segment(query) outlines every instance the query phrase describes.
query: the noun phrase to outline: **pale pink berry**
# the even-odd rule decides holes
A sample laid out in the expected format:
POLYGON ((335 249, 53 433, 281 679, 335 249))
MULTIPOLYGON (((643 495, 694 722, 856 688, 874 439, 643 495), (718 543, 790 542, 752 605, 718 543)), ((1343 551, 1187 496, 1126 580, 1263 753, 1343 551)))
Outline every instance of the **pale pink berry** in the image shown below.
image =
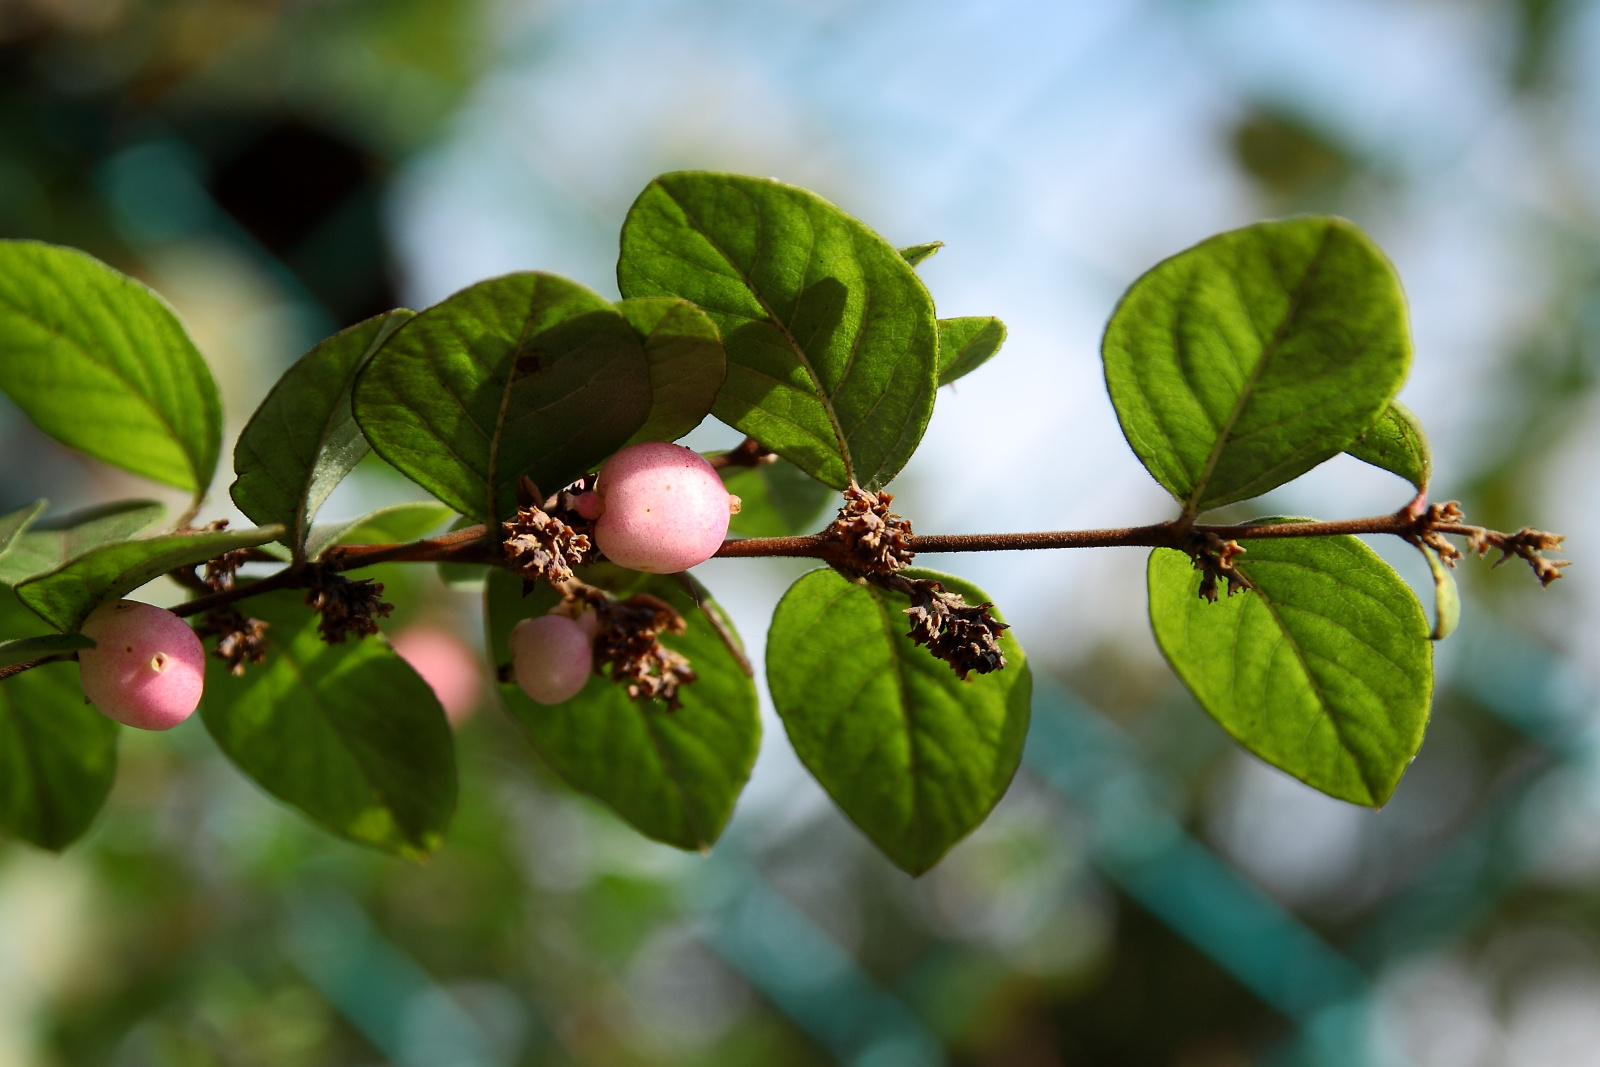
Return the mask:
POLYGON ((391 642, 395 650, 430 686, 439 700, 450 723, 457 727, 470 718, 479 701, 482 677, 478 659, 459 637, 442 627, 424 624, 409 627, 395 636, 391 642))
POLYGON ((573 501, 573 506, 579 515, 588 520, 592 521, 600 517, 603 510, 603 506, 597 493, 593 491, 586 491, 577 495, 573 501))
POLYGON ((124 600, 97 607, 84 622, 80 631, 97 642, 95 648, 80 650, 78 655, 80 682, 91 703, 108 717, 127 726, 149 730, 168 730, 188 718, 198 706, 204 687, 204 648, 192 629, 181 618, 157 606, 124 600))
POLYGON ((597 491, 604 509, 595 527, 595 542, 604 556, 622 567, 653 573, 674 573, 694 567, 714 555, 725 539, 734 503, 715 470, 702 456, 687 448, 665 442, 648 442, 626 447, 608 459, 600 471, 597 491))
POLYGON ((578 694, 585 686, 593 670, 593 656, 590 636, 578 622, 563 615, 550 614, 522 620, 512 628, 509 639, 514 677, 520 687, 534 702, 549 705, 561 703, 578 694))

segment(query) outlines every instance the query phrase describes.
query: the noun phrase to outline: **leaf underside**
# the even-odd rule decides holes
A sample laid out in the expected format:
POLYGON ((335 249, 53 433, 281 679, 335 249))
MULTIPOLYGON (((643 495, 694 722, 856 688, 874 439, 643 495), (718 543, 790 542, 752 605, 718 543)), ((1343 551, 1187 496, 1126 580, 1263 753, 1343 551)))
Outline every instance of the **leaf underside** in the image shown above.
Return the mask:
POLYGON ((997 354, 1006 337, 1006 328, 999 318, 991 317, 967 317, 938 320, 939 340, 939 358, 938 385, 947 385, 975 370, 997 354))
POLYGON ((1378 418, 1346 451, 1355 458, 1404 478, 1421 492, 1426 491, 1432 476, 1431 449, 1420 422, 1412 412, 1398 401, 1392 401, 1378 418))

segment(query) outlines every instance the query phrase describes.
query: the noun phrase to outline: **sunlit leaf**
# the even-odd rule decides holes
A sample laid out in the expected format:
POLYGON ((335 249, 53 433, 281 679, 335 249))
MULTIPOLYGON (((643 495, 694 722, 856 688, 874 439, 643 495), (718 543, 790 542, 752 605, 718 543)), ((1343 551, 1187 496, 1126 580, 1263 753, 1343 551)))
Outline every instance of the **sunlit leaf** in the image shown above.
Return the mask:
POLYGON ((937 253, 945 244, 941 241, 935 241, 902 248, 898 250, 900 255, 909 265, 916 267, 937 253))
POLYGON ((826 486, 805 474, 787 461, 780 458, 777 462, 746 466, 722 467, 719 472, 728 491, 741 498, 741 510, 730 518, 730 535, 749 537, 785 536, 807 532, 837 495, 826 486))
POLYGON ((938 385, 946 385, 973 371, 997 354, 1006 337, 1006 329, 1002 321, 993 317, 969 317, 938 320, 939 338, 939 362, 938 385))
POLYGON ((305 554, 315 560, 330 546, 336 544, 387 544, 417 540, 437 530, 452 518, 455 512, 446 505, 431 501, 418 501, 388 505, 354 519, 315 527, 307 541, 305 554))
POLYGON ((1432 469, 1431 452, 1427 438, 1417 417, 1399 401, 1393 401, 1370 427, 1345 450, 1356 458, 1402 477, 1413 484, 1420 491, 1425 491, 1431 479, 1432 469))
POLYGON ((648 441, 674 441, 692 431, 710 412, 727 373, 727 361, 716 326, 702 311, 686 301, 662 296, 621 301, 616 307, 638 333, 648 361, 652 393, 651 409, 644 425, 633 434, 628 443, 648 441))
POLYGON ((29 578, 57 569, 69 560, 101 545, 131 537, 159 523, 166 515, 166 505, 151 500, 128 500, 94 507, 35 523, 16 538, 0 557, 0 583, 15 585, 29 578))

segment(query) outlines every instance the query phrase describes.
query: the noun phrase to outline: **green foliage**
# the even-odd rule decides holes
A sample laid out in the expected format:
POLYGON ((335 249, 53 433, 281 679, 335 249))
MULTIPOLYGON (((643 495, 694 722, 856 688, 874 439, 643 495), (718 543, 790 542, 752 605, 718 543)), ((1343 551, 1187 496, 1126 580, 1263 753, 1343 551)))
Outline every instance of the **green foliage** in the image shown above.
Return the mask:
POLYGON ((263 789, 341 837, 407 857, 422 858, 441 846, 456 805, 457 787, 454 741, 442 709, 426 682, 378 636, 328 645, 317 633, 317 617, 293 591, 265 594, 250 601, 250 614, 269 623, 272 646, 266 662, 234 677, 214 658, 208 658, 206 690, 200 711, 207 730, 236 766, 263 789))
POLYGON ((754 437, 833 489, 843 489, 853 480, 871 489, 889 482, 914 452, 933 410, 938 341, 932 300, 906 260, 876 233, 815 194, 770 180, 704 172, 679 172, 657 177, 635 201, 624 222, 617 280, 625 297, 678 296, 699 305, 718 326, 727 352, 728 374, 713 410, 719 419, 754 437))
MULTIPOLYGON (((755 688, 684 588, 673 579, 600 566, 581 576, 623 598, 643 592, 669 602, 688 623, 685 635, 663 634, 662 643, 688 657, 699 677, 681 690, 682 707, 670 712, 663 702, 631 700, 624 688, 607 677, 594 676, 577 696, 553 707, 534 703, 511 681, 498 685, 502 701, 545 761, 568 785, 601 801, 646 836, 687 850, 706 849, 719 837, 753 765, 761 738, 755 688)), ((508 634, 518 620, 543 615, 558 602, 555 593, 543 585, 524 598, 521 579, 497 568, 489 576, 485 601, 491 660, 503 672, 510 663, 508 634)))
POLYGON ((430 500, 395 504, 377 509, 355 519, 314 528, 305 546, 308 558, 317 559, 333 544, 378 544, 407 542, 419 539, 433 532, 450 520, 455 513, 447 506, 430 500))
POLYGON ((324 340, 292 365, 268 394, 241 433, 234 449, 235 480, 229 493, 244 515, 260 525, 280 524, 286 528, 289 547, 297 554, 305 543, 313 518, 334 488, 370 450, 350 411, 350 392, 356 374, 370 356, 415 313, 400 308, 369 319, 324 340))
MULTIPOLYGON (((914 875, 928 870, 958 841, 982 822, 1007 789, 1018 765, 1029 719, 1031 675, 1020 646, 1007 632, 1001 639, 1006 668, 964 680, 906 636, 908 597, 872 586, 854 584, 827 568, 800 577, 778 604, 767 640, 767 670, 773 701, 799 758, 852 820, 898 865, 914 875)), ((931 571, 909 570, 907 577, 936 579, 974 605, 989 600, 980 589, 960 579, 931 571)))
MULTIPOLYGON (((161 521, 166 515, 166 507, 157 501, 129 500, 95 507, 25 526, 0 556, 0 583, 15 585, 27 579, 56 569, 94 548, 134 536, 161 521)), ((43 501, 33 507, 42 509, 43 501)))
POLYGON ((0 561, 2 561, 17 544, 22 536, 38 519, 48 507, 48 501, 41 500, 0 517, 0 561))
POLYGON ((1145 467, 1191 514, 1268 492, 1347 448, 1386 409, 1407 373, 1411 352, 1403 294, 1391 264, 1360 230, 1340 218, 1302 217, 1254 225, 1214 237, 1157 265, 1129 288, 1112 317, 1102 343, 1106 380, 1124 434, 1145 467))
POLYGON ((144 477, 198 494, 209 486, 221 451, 221 402, 208 368, 169 306, 142 284, 77 251, 29 241, 0 241, 0 387, 39 428, 74 449, 144 477))
POLYGON ((947 385, 973 371, 997 354, 1005 339, 1006 329, 1002 321, 993 317, 968 317, 938 320, 939 342, 938 385, 947 385))
POLYGON ((1458 588, 1451 570, 1440 558, 1436 551, 1426 546, 1421 546, 1421 550, 1428 564, 1435 589, 1435 622, 1429 637, 1436 641, 1445 639, 1459 626, 1461 606, 1458 588))
POLYGON ((674 441, 695 429, 710 412, 727 373, 727 361, 715 323, 700 309, 686 301, 669 298, 655 297, 620 301, 616 308, 637 332, 648 361, 652 395, 651 410, 645 422, 626 443, 650 441, 674 441))
POLYGON ((1425 433, 1416 415, 1398 401, 1393 401, 1378 418, 1346 451, 1356 458, 1402 477, 1412 483, 1421 493, 1427 489, 1432 475, 1431 450, 1425 433))
POLYGON ((754 467, 732 466, 722 468, 719 472, 727 490, 741 498, 741 510, 731 517, 730 534, 748 537, 786 536, 805 532, 814 525, 835 495, 828 487, 806 475, 792 464, 780 458, 776 462, 760 464, 754 467))
POLYGON ((47 633, 36 636, 0 640, 0 668, 43 657, 95 647, 95 641, 80 633, 47 633))
POLYGON ((935 241, 902 248, 898 250, 900 255, 909 265, 916 267, 937 253, 945 244, 941 241, 935 241))
POLYGON ((74 631, 88 614, 100 605, 119 598, 175 568, 200 563, 232 550, 264 544, 282 535, 283 527, 270 526, 252 529, 167 535, 139 540, 112 542, 88 551, 58 569, 19 584, 15 592, 25 605, 60 631, 74 631))
MULTIPOLYGON (((83 834, 107 797, 115 778, 118 726, 85 702, 74 663, 54 663, 32 669, 0 682, 0 829, 43 848, 60 851, 83 834)), ((9 589, 0 588, 0 634, 11 638, 0 647, 12 651, 24 649, 23 642, 62 641, 62 635, 50 635, 9 589)))
POLYGON ((462 515, 488 522, 514 514, 517 477, 526 475, 550 492, 595 466, 629 439, 650 414, 652 399, 649 363, 631 325, 607 300, 568 280, 545 273, 518 273, 478 283, 421 312, 385 343, 358 374, 353 396, 354 415, 375 452, 462 515))
POLYGON ((1428 626, 1416 597, 1390 566, 1354 536, 1259 540, 1241 542, 1247 553, 1233 562, 1254 588, 1209 604, 1198 596, 1201 575, 1183 551, 1155 549, 1148 567, 1151 624, 1164 655, 1203 707, 1232 736, 1257 756, 1329 795, 1365 806, 1380 806, 1387 801, 1420 746, 1429 714, 1433 675, 1428 626))

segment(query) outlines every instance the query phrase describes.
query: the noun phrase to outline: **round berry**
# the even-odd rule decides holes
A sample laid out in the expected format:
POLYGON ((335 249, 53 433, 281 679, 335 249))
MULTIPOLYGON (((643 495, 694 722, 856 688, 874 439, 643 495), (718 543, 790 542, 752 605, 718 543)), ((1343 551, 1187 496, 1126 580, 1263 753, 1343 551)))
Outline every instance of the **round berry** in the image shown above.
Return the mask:
POLYGON ((180 617, 156 606, 123 599, 97 608, 84 622, 80 631, 97 642, 95 647, 78 653, 80 682, 91 703, 107 717, 131 727, 158 731, 172 728, 188 718, 198 705, 204 688, 204 648, 192 629, 180 617))
POLYGON ((597 492, 604 509, 595 527, 595 543, 608 559, 621 566, 651 573, 674 573, 694 567, 714 555, 725 539, 734 503, 715 470, 702 456, 687 448, 664 442, 648 442, 626 447, 608 459, 600 471, 597 492))
POLYGON ((515 625, 509 637, 514 677, 521 689, 535 702, 547 705, 558 704, 578 694, 584 687, 593 670, 593 656, 590 636, 578 622, 563 615, 551 614, 522 620, 515 625))
POLYGON ((585 491, 574 498, 573 507, 581 517, 591 521, 599 518, 603 510, 603 506, 597 493, 593 491, 585 491))

